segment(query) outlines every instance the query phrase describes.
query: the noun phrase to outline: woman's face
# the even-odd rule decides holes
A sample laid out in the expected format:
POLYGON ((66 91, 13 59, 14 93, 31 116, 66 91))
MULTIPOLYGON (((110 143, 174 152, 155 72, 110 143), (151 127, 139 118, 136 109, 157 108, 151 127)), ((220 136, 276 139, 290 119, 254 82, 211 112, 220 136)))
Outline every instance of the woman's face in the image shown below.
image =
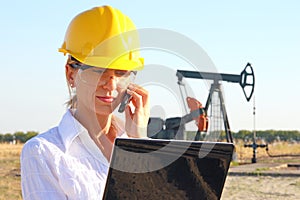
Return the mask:
POLYGON ((77 97, 77 107, 83 106, 90 111, 92 111, 98 114, 104 114, 106 115, 112 113, 120 103, 123 96, 128 86, 131 81, 133 72, 121 70, 108 69, 92 67, 87 68, 82 68, 78 70, 75 81, 77 97))

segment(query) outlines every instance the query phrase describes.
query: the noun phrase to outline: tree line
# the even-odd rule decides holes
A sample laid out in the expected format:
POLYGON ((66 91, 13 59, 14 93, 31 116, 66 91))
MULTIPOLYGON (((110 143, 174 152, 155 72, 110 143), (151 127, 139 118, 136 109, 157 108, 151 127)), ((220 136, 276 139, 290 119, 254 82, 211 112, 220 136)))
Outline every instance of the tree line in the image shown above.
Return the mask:
MULTIPOLYGON (((268 143, 271 143, 277 141, 296 142, 300 142, 300 131, 294 130, 258 130, 260 131, 256 131, 256 139, 259 140, 263 140, 268 143)), ((232 134, 233 138, 238 139, 246 140, 251 141, 253 140, 253 131, 245 130, 241 130, 237 132, 235 132, 232 134)))
POLYGON ((26 141, 39 134, 38 132, 34 131, 27 131, 26 133, 24 132, 19 131, 12 134, 10 133, 3 134, 0 134, 0 143, 25 143, 26 141))
MULTIPOLYGON (((263 140, 268 143, 271 143, 277 141, 298 142, 300 142, 300 131, 294 130, 258 130, 260 131, 256 131, 256 139, 259 140, 263 140)), ((4 134, 0 134, 0 143, 9 143, 13 142, 20 143, 24 143, 31 138, 39 134, 38 132, 34 131, 29 131, 25 133, 25 132, 18 131, 13 134, 9 133, 4 134)), ((239 140, 243 140, 246 142, 252 141, 253 137, 253 131, 245 130, 241 130, 237 132, 232 132, 232 134, 233 138, 239 140)), ((220 134, 219 139, 224 140, 226 140, 226 136, 224 131, 220 134)), ((192 135, 196 134, 193 132, 189 132, 188 130, 187 135, 192 135)), ((193 139, 193 136, 189 136, 188 139, 193 139)))
MULTIPOLYGON (((271 143, 280 141, 293 142, 300 142, 300 131, 294 130, 258 130, 260 131, 256 131, 256 140, 259 141, 259 140, 267 143, 271 143)), ((253 131, 245 130, 241 130, 237 132, 231 132, 234 140, 242 140, 245 142, 252 142, 253 140, 253 131)), ((225 131, 222 131, 221 134, 219 132, 215 133, 209 133, 207 134, 212 134, 210 138, 209 135, 205 135, 208 133, 202 133, 201 138, 199 139, 214 138, 221 141, 226 141, 226 135, 225 131)), ((196 133, 193 131, 187 131, 187 137, 188 139, 192 139, 194 138, 196 133)))

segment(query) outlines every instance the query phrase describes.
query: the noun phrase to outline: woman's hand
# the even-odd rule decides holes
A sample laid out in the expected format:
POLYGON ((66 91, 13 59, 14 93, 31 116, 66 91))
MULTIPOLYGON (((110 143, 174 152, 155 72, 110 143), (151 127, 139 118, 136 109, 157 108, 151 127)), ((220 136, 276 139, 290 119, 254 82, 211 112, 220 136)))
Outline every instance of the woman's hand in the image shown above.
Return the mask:
POLYGON ((128 88, 127 93, 131 95, 131 99, 130 101, 133 106, 133 108, 130 107, 130 105, 127 105, 125 111, 126 120, 125 124, 125 128, 128 136, 137 138, 142 137, 147 137, 147 127, 150 113, 149 108, 149 102, 148 91, 147 91, 143 88, 135 84, 130 84, 128 88))

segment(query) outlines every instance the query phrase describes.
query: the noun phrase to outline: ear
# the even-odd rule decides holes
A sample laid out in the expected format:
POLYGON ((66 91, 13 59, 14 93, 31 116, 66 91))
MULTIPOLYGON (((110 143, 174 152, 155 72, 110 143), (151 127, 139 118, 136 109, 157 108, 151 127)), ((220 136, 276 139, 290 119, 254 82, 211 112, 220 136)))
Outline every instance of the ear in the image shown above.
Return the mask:
POLYGON ((68 63, 65 66, 66 78, 71 87, 75 87, 75 80, 77 73, 77 69, 72 68, 68 63))

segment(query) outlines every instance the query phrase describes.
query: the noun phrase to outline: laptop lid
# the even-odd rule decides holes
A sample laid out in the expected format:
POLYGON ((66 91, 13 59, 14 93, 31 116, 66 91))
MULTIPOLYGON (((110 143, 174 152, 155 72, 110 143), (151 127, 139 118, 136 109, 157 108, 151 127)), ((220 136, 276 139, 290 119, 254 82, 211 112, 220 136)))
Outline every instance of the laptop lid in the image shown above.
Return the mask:
POLYGON ((230 143, 193 141, 171 140, 147 139, 118 138, 116 139, 105 189, 103 199, 107 200, 116 199, 176 199, 180 200, 189 199, 220 199, 223 188, 232 156, 234 145, 230 143))

